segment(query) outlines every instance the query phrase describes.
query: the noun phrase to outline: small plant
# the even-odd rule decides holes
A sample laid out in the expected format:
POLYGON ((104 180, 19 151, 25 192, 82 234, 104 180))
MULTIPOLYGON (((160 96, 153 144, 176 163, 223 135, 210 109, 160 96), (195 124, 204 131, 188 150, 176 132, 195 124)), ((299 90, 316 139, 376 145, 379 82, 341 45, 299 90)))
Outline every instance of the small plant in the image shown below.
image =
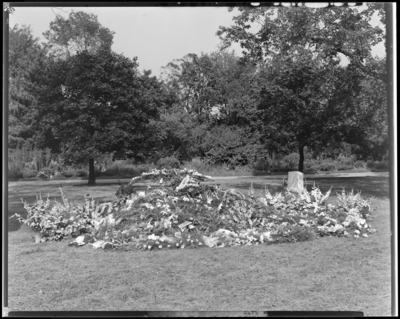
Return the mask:
POLYGON ((316 239, 317 235, 315 232, 316 231, 312 228, 306 228, 302 227, 296 226, 290 231, 289 235, 297 242, 311 241, 315 239, 316 239))
POLYGON ((20 214, 15 214, 9 218, 17 218, 22 223, 26 225, 39 234, 41 238, 40 242, 51 241, 58 241, 70 236, 75 237, 82 234, 94 234, 98 227, 104 220, 104 211, 105 206, 97 204, 94 200, 86 196, 84 206, 73 206, 63 194, 61 190, 62 203, 55 200, 51 203, 48 195, 45 201, 40 194, 37 197, 36 202, 30 205, 23 201, 24 207, 27 212, 27 217, 23 218, 20 214))

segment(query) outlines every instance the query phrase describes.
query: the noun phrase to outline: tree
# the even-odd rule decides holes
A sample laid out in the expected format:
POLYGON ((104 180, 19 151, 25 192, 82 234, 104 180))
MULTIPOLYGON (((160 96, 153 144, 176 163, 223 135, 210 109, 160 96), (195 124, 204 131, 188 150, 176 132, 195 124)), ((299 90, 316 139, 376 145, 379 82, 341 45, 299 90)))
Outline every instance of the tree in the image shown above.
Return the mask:
POLYGON ((217 34, 222 40, 222 49, 228 47, 234 42, 238 42, 243 49, 243 54, 248 58, 260 62, 267 62, 277 55, 284 55, 295 47, 303 47, 313 52, 315 56, 319 56, 325 59, 333 59, 343 54, 361 70, 366 71, 362 61, 370 55, 371 47, 384 40, 384 31, 379 27, 374 27, 369 23, 374 12, 378 12, 379 16, 383 14, 383 4, 367 3, 367 9, 362 11, 356 9, 333 7, 321 9, 313 9, 304 7, 294 8, 288 8, 280 7, 276 9, 271 7, 250 8, 246 7, 239 7, 240 14, 234 18, 235 25, 231 27, 220 27, 217 34), (259 24, 257 32, 252 27, 255 23, 259 24))
MULTIPOLYGON (((163 137, 164 145, 171 145, 170 155, 177 151, 183 157, 188 158, 195 156, 204 156, 216 153, 209 150, 216 146, 205 142, 206 133, 211 130, 217 132, 221 131, 217 128, 223 124, 223 136, 228 144, 230 143, 232 132, 240 126, 249 126, 250 120, 248 109, 254 109, 255 105, 250 92, 251 86, 256 70, 254 66, 246 63, 241 63, 240 59, 232 52, 216 52, 198 55, 189 54, 180 59, 170 63, 164 68, 164 79, 171 91, 175 92, 178 97, 178 102, 174 103, 173 107, 162 113, 162 124, 165 129, 163 137)), ((228 155, 224 156, 226 162, 241 163, 245 161, 231 161, 232 156, 228 155)), ((227 153, 243 152, 239 150, 242 146, 238 146, 227 153)), ((222 162, 219 155, 215 157, 215 161, 222 162)))
POLYGON ((33 80, 35 68, 40 67, 44 64, 46 52, 39 43, 39 39, 34 37, 29 26, 22 25, 21 27, 16 24, 14 27, 9 29, 9 94, 10 98, 9 109, 9 148, 28 146, 32 147, 34 143, 33 139, 36 133, 33 129, 33 117, 37 101, 35 95, 35 91, 37 84, 33 80))
POLYGON ((300 154, 299 171, 303 171, 304 155, 305 146, 312 148, 333 141, 343 141, 351 134, 346 130, 357 120, 352 104, 359 91, 358 86, 360 75, 351 68, 329 67, 312 59, 304 52, 300 52, 296 59, 283 57, 279 60, 275 59, 274 64, 263 71, 259 77, 260 82, 258 90, 259 99, 258 116, 258 125, 263 133, 267 140, 272 140, 277 144, 297 145, 300 154))
POLYGON ((198 115, 210 114, 213 108, 217 107, 227 117, 248 88, 250 88, 250 83, 255 70, 253 66, 245 64, 241 64, 239 58, 232 52, 214 52, 198 56, 195 54, 189 54, 180 59, 170 63, 164 68, 165 82, 178 93, 181 101, 189 112, 193 112, 198 115))
POLYGON ((376 7, 369 6, 367 10, 360 12, 356 10, 331 7, 325 9, 293 8, 239 8, 240 14, 234 18, 235 25, 231 27, 221 27, 217 33, 223 41, 222 48, 228 47, 232 42, 238 42, 242 46, 245 59, 256 62, 262 70, 255 91, 259 96, 259 118, 265 122, 258 124, 269 138, 286 143, 297 142, 300 155, 299 170, 303 172, 304 147, 323 143, 330 139, 344 140, 354 133, 351 129, 357 120, 357 115, 354 105, 355 98, 361 91, 361 80, 368 75, 375 76, 365 65, 366 58, 371 58, 371 47, 383 39, 383 30, 378 27, 372 27, 369 23, 371 13, 376 7), (350 64, 344 68, 339 66, 340 55, 345 55, 350 64), (259 23, 258 32, 251 28, 253 23, 259 23))
POLYGON ((63 60, 50 60, 45 69, 37 75, 41 78, 43 87, 39 94, 40 110, 36 121, 42 128, 45 143, 55 140, 66 161, 73 162, 89 161, 89 185, 95 184, 94 159, 101 154, 113 152, 116 158, 134 157, 141 150, 146 148, 149 141, 149 120, 157 116, 157 106, 146 92, 138 75, 136 58, 131 60, 123 56, 112 52, 105 48, 92 53, 86 51, 80 52, 63 60))
POLYGON ((57 15, 55 20, 50 23, 50 29, 43 34, 48 41, 49 53, 55 57, 64 59, 78 52, 86 51, 93 53, 101 48, 106 48, 110 50, 113 42, 113 36, 115 33, 104 27, 99 23, 96 15, 78 11, 79 12, 72 11, 70 14, 68 19, 64 19, 61 15, 57 15))
POLYGON ((374 60, 376 59, 367 59, 365 66, 369 69, 369 74, 374 74, 365 76, 361 83, 361 91, 353 103, 357 113, 357 122, 353 123, 351 143, 360 145, 359 149, 355 152, 365 159, 380 160, 387 153, 389 144, 388 127, 387 102, 387 94, 386 67, 386 59, 374 60))

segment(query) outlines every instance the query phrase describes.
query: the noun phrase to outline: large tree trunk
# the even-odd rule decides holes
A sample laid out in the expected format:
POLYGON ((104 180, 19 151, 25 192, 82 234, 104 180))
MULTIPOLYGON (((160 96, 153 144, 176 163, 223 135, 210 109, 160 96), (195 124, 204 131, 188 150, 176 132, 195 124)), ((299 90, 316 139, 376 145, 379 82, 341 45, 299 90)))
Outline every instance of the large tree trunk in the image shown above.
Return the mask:
POLYGON ((300 154, 299 166, 298 170, 301 172, 303 172, 304 168, 304 149, 305 145, 300 145, 299 148, 299 156, 300 154))
POLYGON ((90 158, 89 161, 89 172, 88 185, 94 185, 96 184, 95 177, 95 171, 94 162, 94 158, 90 158))

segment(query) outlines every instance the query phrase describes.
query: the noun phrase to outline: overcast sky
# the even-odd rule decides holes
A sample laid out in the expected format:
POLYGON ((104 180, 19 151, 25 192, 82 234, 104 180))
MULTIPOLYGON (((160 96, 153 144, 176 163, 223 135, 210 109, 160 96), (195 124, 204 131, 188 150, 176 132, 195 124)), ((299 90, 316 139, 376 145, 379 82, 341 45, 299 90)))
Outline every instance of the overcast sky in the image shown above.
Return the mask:
MULTIPOLYGON (((42 34, 49 29, 50 22, 54 20, 57 13, 67 19, 71 10, 88 12, 97 15, 100 24, 115 32, 112 49, 117 53, 121 53, 130 58, 137 56, 140 70, 151 69, 153 75, 160 76, 161 68, 173 60, 178 59, 189 53, 201 54, 201 52, 208 53, 217 50, 220 39, 215 35, 220 25, 229 26, 233 24, 232 18, 238 11, 229 12, 227 7, 162 7, 91 7, 61 8, 39 7, 29 8, 15 7, 14 13, 10 15, 10 28, 17 24, 30 25, 34 35, 44 41, 42 34)), ((385 55, 383 44, 373 49, 372 53, 381 57, 385 55)), ((240 56, 241 51, 240 46, 236 44, 231 48, 240 56)), ((373 21, 378 23, 378 18, 373 21)))

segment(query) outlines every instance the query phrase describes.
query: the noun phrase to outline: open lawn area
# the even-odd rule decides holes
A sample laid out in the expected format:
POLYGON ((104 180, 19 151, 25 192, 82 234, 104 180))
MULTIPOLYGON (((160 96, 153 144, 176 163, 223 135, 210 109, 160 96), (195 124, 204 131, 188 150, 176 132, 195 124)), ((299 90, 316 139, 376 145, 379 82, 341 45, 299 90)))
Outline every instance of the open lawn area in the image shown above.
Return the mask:
MULTIPOLYGON (((221 248, 186 249, 166 251, 131 251, 127 252, 96 250, 90 246, 68 247, 68 241, 34 244, 32 231, 15 220, 9 221, 8 280, 10 311, 64 310, 71 311, 97 310, 210 311, 266 311, 270 310, 337 311, 363 311, 366 316, 391 316, 391 271, 389 194, 388 177, 320 177, 308 180, 309 192, 314 181, 324 193, 333 185, 333 191, 329 201, 334 203, 336 190, 362 190, 363 197, 375 196, 372 226, 378 231, 366 238, 325 237, 310 241, 291 244, 261 245, 221 248)), ((42 196, 59 197, 61 187, 66 197, 75 202, 83 202, 83 195, 89 194, 99 201, 113 200, 119 185, 103 183, 89 188, 85 181, 77 182, 54 181, 50 182, 9 182, 9 216, 17 212, 24 213, 20 197, 30 202, 35 201, 35 195, 41 190, 42 196)), ((257 195, 266 185, 271 191, 278 190, 282 182, 280 178, 257 176, 259 177, 215 180, 224 187, 233 187, 246 192, 252 181, 257 195)), ((146 188, 143 184, 137 188, 146 188)))

